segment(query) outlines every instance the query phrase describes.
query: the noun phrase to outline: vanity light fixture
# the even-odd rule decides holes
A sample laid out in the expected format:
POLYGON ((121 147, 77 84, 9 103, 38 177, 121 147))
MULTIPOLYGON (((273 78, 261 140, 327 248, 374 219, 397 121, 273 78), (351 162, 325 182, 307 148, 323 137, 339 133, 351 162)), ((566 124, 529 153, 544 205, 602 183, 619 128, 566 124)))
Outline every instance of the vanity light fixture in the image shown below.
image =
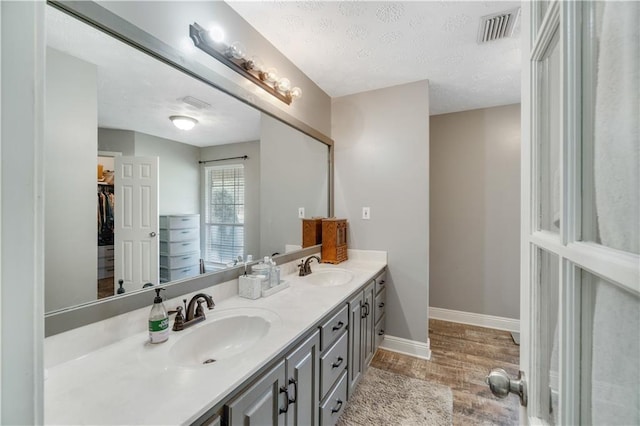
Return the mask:
POLYGON ((169 117, 172 122, 178 129, 187 131, 192 129, 198 122, 197 120, 191 117, 185 116, 174 115, 169 117))
POLYGON ((267 68, 257 56, 249 56, 243 44, 237 41, 227 45, 220 38, 215 36, 198 24, 195 23, 189 26, 190 36, 196 47, 213 57, 288 105, 294 100, 302 97, 302 90, 298 87, 291 87, 291 82, 286 77, 279 77, 276 68, 267 68))

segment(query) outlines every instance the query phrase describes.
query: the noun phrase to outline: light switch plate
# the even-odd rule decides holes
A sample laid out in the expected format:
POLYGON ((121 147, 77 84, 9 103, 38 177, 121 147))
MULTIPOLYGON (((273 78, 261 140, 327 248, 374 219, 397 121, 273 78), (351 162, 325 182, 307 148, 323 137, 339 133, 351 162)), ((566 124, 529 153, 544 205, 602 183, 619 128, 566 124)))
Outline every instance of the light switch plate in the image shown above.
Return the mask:
POLYGON ((298 210, 298 218, 305 218, 305 209, 304 207, 300 207, 298 210))
POLYGON ((365 220, 369 220, 370 218, 370 207, 363 207, 362 210, 362 219, 365 220))

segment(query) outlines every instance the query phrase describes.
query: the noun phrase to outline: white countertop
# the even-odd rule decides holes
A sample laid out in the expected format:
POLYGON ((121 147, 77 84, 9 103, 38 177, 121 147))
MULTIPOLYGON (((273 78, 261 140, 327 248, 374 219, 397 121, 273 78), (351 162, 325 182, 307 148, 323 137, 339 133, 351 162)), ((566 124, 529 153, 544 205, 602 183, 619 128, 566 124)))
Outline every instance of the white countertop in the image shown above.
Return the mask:
MULTIPOLYGON (((309 331, 311 327, 336 308, 345 303, 352 293, 371 279, 386 265, 386 252, 372 252, 373 257, 359 251, 351 259, 338 265, 311 264, 314 271, 330 268, 347 269, 355 275, 345 286, 321 287, 306 283, 304 278, 291 274, 281 278, 290 282, 290 287, 270 297, 251 300, 233 296, 217 302, 214 310, 206 312, 207 321, 180 332, 171 331, 169 341, 154 346, 148 343, 148 332, 139 332, 123 339, 48 368, 45 383, 45 424, 188 424, 196 420, 271 361, 289 345, 309 331), (170 355, 171 348, 184 336, 238 309, 250 309, 268 310, 273 321, 266 336, 240 356, 224 359, 211 364, 188 367, 177 364, 170 355)), ((167 309, 174 307, 170 304, 166 304, 167 309)))

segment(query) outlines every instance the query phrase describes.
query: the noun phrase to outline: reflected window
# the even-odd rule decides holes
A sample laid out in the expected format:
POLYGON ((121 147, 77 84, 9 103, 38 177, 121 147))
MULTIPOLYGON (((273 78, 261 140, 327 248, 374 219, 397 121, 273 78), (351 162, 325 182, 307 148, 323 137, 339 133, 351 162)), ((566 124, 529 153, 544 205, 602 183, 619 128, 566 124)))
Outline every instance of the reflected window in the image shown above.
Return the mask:
POLYGON ((227 165, 223 166, 205 167, 206 190, 205 217, 204 257, 205 261, 223 266, 238 259, 244 253, 244 208, 245 186, 244 169, 243 165, 227 165))

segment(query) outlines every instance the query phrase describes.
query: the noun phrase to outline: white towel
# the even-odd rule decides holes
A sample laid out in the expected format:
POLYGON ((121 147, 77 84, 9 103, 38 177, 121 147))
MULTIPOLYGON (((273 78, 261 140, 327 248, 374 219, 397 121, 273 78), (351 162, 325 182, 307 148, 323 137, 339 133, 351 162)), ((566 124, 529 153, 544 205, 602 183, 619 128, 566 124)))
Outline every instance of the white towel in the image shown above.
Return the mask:
MULTIPOLYGON (((599 234, 603 245, 633 253, 640 253, 640 196, 639 191, 640 171, 640 34, 639 30, 640 2, 606 2, 603 9, 600 35, 596 105, 594 158, 594 177, 599 234)), ((611 284, 597 280, 593 322, 592 376, 592 424, 640 425, 640 363, 638 359, 640 352, 640 298, 611 284)))

